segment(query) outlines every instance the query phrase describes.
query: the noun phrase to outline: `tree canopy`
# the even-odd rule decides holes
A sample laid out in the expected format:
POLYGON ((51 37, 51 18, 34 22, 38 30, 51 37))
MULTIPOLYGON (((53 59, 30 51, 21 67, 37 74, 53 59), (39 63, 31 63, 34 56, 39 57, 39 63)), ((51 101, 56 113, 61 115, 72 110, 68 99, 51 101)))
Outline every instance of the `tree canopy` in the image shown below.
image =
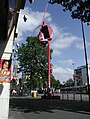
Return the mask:
POLYGON ((74 19, 79 19, 88 24, 89 26, 90 20, 90 0, 50 0, 49 3, 54 4, 56 3, 62 5, 63 7, 63 11, 66 12, 67 10, 71 12, 71 17, 74 19))
MULTIPOLYGON (((46 87, 46 83, 48 78, 48 66, 47 51, 47 44, 45 43, 41 43, 39 42, 37 37, 34 37, 30 36, 32 37, 27 37, 25 45, 23 42, 21 45, 18 49, 18 58, 20 67, 19 72, 23 72, 27 75, 29 76, 30 74, 30 77, 27 77, 26 82, 27 80, 27 85, 28 89, 31 88, 31 89, 33 88, 37 88, 35 87, 41 88, 42 84, 44 88, 46 87), (32 86, 32 87, 29 86, 33 85, 32 86)), ((52 75, 52 71, 51 74, 51 83, 52 87, 57 88, 61 87, 60 86, 60 81, 55 79, 56 78, 52 75)), ((53 50, 51 48, 50 50, 50 57, 52 60, 52 54, 53 50)))
MULTIPOLYGON (((41 87, 42 83, 44 87, 46 86, 46 82, 48 78, 48 66, 47 51, 47 44, 45 43, 41 43, 39 42, 37 37, 31 37, 33 36, 29 37, 26 40, 26 44, 22 43, 20 47, 18 49, 18 58, 20 67, 19 72, 23 72, 27 75, 29 76, 29 75, 31 76, 27 78, 27 83, 28 81, 27 85, 28 83, 30 87, 30 83, 34 85, 34 87, 41 87)), ((52 86, 54 87, 58 87, 60 83, 60 82, 55 80, 54 76, 51 73, 51 78, 52 86)), ((52 59, 51 55, 52 55, 53 50, 51 48, 50 51, 50 58, 52 59)))
POLYGON ((65 84, 66 87, 69 87, 74 86, 74 82, 71 78, 67 80, 65 84))

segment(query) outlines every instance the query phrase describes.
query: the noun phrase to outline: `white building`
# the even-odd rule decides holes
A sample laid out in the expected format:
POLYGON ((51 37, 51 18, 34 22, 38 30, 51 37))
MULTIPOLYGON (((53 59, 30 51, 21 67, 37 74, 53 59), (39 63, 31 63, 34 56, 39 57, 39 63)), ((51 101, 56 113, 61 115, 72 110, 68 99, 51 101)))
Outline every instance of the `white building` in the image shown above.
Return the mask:
MULTIPOLYGON (((74 76, 75 86, 82 86, 87 85, 87 79, 86 66, 79 66, 81 67, 76 67, 78 68, 74 70, 74 76)), ((90 67, 88 67, 88 71, 89 79, 89 85, 90 83, 90 67)))

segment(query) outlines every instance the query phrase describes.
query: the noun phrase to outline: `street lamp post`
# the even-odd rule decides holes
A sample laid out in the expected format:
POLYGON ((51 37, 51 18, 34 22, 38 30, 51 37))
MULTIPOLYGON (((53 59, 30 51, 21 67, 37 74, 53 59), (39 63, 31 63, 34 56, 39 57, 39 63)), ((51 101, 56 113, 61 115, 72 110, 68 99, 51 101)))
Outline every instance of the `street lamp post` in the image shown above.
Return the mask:
POLYGON ((81 20, 82 33, 83 37, 84 48, 85 58, 86 66, 86 70, 87 82, 88 91, 89 99, 89 104, 90 102, 90 94, 89 81, 88 68, 87 53, 86 48, 85 36, 84 32, 83 21, 81 20))
POLYGON ((75 78, 74 67, 74 63, 75 65, 74 61, 72 64, 73 68, 73 75, 74 85, 75 87, 75 78))

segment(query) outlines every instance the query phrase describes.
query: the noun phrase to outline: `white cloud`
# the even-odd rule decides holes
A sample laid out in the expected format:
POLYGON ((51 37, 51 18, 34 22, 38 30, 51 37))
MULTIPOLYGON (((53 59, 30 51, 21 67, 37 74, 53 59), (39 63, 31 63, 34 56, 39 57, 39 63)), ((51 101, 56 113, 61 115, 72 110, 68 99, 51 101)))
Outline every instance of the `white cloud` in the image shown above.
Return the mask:
POLYGON ((51 46, 53 50, 53 53, 56 57, 56 55, 61 54, 61 49, 62 50, 67 48, 71 46, 77 42, 78 40, 79 42, 79 38, 75 36, 70 33, 65 32, 61 30, 61 29, 56 26, 52 27, 54 31, 54 36, 51 46), (56 53, 57 51, 58 53, 56 53), (60 53, 59 53, 59 52, 60 52, 60 53))
POLYGON ((83 43, 77 43, 76 46, 78 49, 83 50, 83 43))
MULTIPOLYGON (((17 26, 18 32, 18 40, 20 41, 29 35, 38 35, 40 28, 39 26, 36 30, 35 30, 35 28, 40 25, 41 25, 44 13, 42 12, 36 11, 32 11, 30 8, 26 7, 25 9, 20 11, 21 13, 20 15, 19 13, 18 28, 17 26), (24 22, 23 18, 24 14, 27 14, 28 16, 28 18, 26 22, 24 22), (26 34, 27 36, 24 35, 26 34), (34 33, 34 29, 35 31, 34 33)), ((52 21, 51 14, 47 12, 46 11, 45 19, 46 23, 50 25, 52 28, 54 32, 54 33, 51 44, 51 48, 55 49, 53 51, 53 55, 57 55, 61 54, 61 49, 64 49, 70 47, 76 40, 77 42, 78 37, 71 35, 73 34, 67 33, 65 32, 54 23, 52 21)), ((77 46, 78 48, 78 45, 77 46)))
POLYGON ((60 52, 60 50, 54 48, 53 51, 52 57, 59 56, 63 53, 60 52))
MULTIPOLYGON (((51 26, 54 32, 54 33, 51 43, 51 47, 53 50, 53 57, 58 56, 60 56, 62 52, 62 50, 67 48, 71 46, 73 43, 77 43, 79 40, 79 38, 75 36, 74 36, 70 33, 65 32, 59 27, 54 23, 52 21, 51 15, 50 13, 46 13, 46 15, 45 20, 48 25, 51 26)), ((24 40, 25 41, 27 36, 32 35, 33 35, 34 31, 35 30, 35 33, 34 35, 38 34, 40 29, 40 27, 37 29, 36 30, 35 29, 37 26, 41 25, 43 16, 44 13, 42 12, 37 11, 33 11, 29 8, 25 8, 23 12, 22 10, 21 12, 22 13, 22 12, 27 13, 28 17, 27 23, 23 21, 23 15, 25 14, 21 14, 20 13, 18 24, 18 35, 19 33, 17 40, 20 42, 24 40)), ((57 67, 53 69, 53 73, 56 79, 58 79, 62 82, 68 80, 66 79, 72 78, 72 69, 59 67, 57 67)), ((69 64, 74 61, 71 59, 70 59, 66 61, 65 60, 61 62, 65 63, 69 63, 69 64)), ((81 47, 78 47, 79 44, 74 44, 78 46, 76 47, 79 48, 81 47)))
POLYGON ((56 79, 60 80, 61 83, 66 82, 68 79, 73 77, 73 70, 68 68, 56 67, 57 68, 53 68, 53 75, 54 75, 56 79))
POLYGON ((71 59, 66 59, 68 60, 59 60, 58 63, 61 63, 65 65, 70 65, 71 67, 72 63, 76 63, 71 59))
POLYGON ((90 67, 90 59, 88 59, 88 64, 90 67))
MULTIPOLYGON (((81 50, 85 49, 84 48, 84 43, 82 38, 79 38, 76 43, 76 48, 80 49, 81 50)), ((87 40, 85 40, 86 47, 89 48, 90 46, 90 42, 87 42, 87 40)))
POLYGON ((90 42, 86 45, 89 47, 90 47, 90 42))
MULTIPOLYGON (((17 30, 19 34, 18 36, 18 40, 21 41, 22 38, 19 37, 24 37, 24 35, 22 34, 29 32, 28 36, 31 35, 33 35, 34 32, 35 28, 38 27, 39 28, 37 29, 36 29, 35 33, 38 32, 37 33, 38 35, 38 33, 40 29, 41 28, 37 26, 41 26, 40 25, 42 24, 42 21, 44 13, 42 12, 36 11, 32 11, 30 8, 26 7, 25 9, 20 11, 18 22, 17 30), (24 22, 23 18, 24 14, 27 14, 28 18, 26 22, 24 22)), ((45 20, 46 21, 49 23, 50 21, 51 23, 51 17, 50 13, 46 13, 45 20)), ((34 35, 36 35, 37 34, 35 34, 34 35)))

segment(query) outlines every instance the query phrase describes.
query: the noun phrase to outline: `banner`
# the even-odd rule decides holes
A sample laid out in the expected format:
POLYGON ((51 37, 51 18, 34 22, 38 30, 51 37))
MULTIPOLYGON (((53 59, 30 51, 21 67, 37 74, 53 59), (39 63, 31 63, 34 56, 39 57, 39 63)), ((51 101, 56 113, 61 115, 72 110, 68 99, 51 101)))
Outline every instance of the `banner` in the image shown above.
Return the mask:
POLYGON ((0 59, 0 83, 1 83, 5 82, 10 83, 11 73, 11 60, 0 59))

